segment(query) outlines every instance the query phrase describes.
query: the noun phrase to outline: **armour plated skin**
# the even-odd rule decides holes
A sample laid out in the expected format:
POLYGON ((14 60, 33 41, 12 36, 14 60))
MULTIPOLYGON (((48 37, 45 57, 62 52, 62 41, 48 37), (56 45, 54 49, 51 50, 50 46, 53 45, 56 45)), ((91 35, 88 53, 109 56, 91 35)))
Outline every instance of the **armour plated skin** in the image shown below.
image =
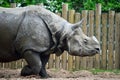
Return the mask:
POLYGON ((4 8, 0 7, 0 62, 8 62, 17 60, 21 59, 25 59, 28 64, 22 69, 21 74, 23 76, 34 75, 38 75, 38 73, 41 77, 45 77, 45 78, 49 77, 49 76, 46 71, 45 66, 49 59, 51 53, 55 53, 58 57, 59 56, 63 53, 64 50, 68 51, 69 54, 75 56, 83 56, 81 57, 88 56, 92 56, 96 54, 96 53, 100 53, 100 44, 99 42, 94 36, 90 37, 84 34, 81 28, 82 24, 82 19, 80 22, 73 24, 72 24, 68 22, 64 19, 51 12, 40 6, 26 6, 28 7, 18 8, 4 8))

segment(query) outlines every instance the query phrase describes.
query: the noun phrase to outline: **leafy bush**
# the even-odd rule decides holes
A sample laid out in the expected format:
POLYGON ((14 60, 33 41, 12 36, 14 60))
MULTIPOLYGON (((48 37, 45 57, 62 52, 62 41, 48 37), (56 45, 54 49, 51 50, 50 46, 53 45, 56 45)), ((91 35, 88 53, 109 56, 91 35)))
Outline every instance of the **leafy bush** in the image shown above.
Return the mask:
POLYGON ((52 1, 48 0, 44 3, 44 4, 46 8, 52 11, 53 12, 61 12, 63 1, 64 0, 57 0, 59 1, 55 0, 50 0, 52 1))
POLYGON ((18 6, 25 6, 33 4, 42 3, 40 2, 44 3, 45 7, 50 10, 54 12, 60 12, 62 8, 62 4, 65 3, 67 3, 68 4, 70 9, 74 9, 78 12, 80 12, 82 10, 95 10, 95 4, 100 3, 102 4, 102 11, 114 10, 118 12, 120 12, 120 0, 0 0, 0 6, 6 7, 10 7, 10 2, 15 2, 20 5, 16 5, 18 6))

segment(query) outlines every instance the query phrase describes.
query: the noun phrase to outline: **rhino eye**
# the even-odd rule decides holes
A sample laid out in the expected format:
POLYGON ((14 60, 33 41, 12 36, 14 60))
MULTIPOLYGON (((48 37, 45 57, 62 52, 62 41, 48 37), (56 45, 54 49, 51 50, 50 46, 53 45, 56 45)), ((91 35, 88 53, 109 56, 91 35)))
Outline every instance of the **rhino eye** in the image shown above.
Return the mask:
POLYGON ((88 40, 86 39, 84 39, 84 44, 87 45, 88 44, 88 40))

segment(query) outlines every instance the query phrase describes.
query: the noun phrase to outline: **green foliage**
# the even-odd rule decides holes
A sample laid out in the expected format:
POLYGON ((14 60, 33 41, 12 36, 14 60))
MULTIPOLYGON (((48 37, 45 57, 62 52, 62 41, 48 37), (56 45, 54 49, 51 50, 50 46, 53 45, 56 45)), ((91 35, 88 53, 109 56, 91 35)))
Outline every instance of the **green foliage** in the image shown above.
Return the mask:
POLYGON ((21 5, 22 6, 26 6, 28 5, 40 3, 44 3, 45 7, 50 10, 54 12, 60 12, 62 8, 62 4, 65 3, 67 3, 69 5, 69 9, 74 9, 78 12, 80 12, 82 10, 95 10, 95 6, 97 3, 101 3, 102 5, 102 11, 114 10, 118 12, 120 12, 120 0, 0 0, 0 6, 5 7, 10 7, 10 2, 16 2, 16 3, 21 5))
POLYGON ((102 4, 102 11, 105 11, 114 10, 118 12, 120 11, 120 0, 86 0, 83 2, 84 8, 84 9, 91 10, 95 10, 95 4, 100 3, 102 4))
POLYGON ((10 7, 10 2, 9 4, 8 0, 1 0, 0 2, 0 6, 5 7, 10 7))
POLYGON ((44 4, 46 8, 52 11, 53 12, 61 12, 63 1, 64 0, 47 0, 44 4))
POLYGON ((91 10, 94 10, 95 8, 95 1, 89 0, 83 2, 84 8, 85 9, 89 10, 87 9, 91 10))
POLYGON ((103 72, 101 73, 106 72, 111 72, 116 74, 120 74, 120 70, 107 70, 97 69, 93 69, 89 71, 91 72, 95 75, 98 75, 96 74, 103 72))

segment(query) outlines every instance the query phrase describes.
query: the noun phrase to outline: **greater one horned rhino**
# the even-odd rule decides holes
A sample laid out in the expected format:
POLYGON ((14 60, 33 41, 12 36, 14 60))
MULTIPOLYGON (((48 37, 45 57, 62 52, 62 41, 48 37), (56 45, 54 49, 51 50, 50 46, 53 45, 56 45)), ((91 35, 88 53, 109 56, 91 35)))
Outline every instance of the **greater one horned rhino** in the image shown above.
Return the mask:
POLYGON ((17 60, 21 59, 25 59, 28 64, 22 69, 21 74, 23 76, 34 75, 38 75, 38 74, 42 77, 49 77, 49 76, 46 71, 45 66, 48 61, 50 54, 50 53, 54 53, 59 56, 60 55, 62 54, 64 50, 69 51, 67 52, 71 55, 78 56, 90 56, 95 55, 95 54, 100 52, 100 45, 97 39, 93 36, 94 37, 89 37, 84 34, 80 27, 82 23, 82 21, 78 22, 79 23, 72 24, 68 22, 64 19, 49 11, 40 6, 26 6, 28 7, 18 8, 4 8, 0 7, 0 62, 8 62, 17 60))

